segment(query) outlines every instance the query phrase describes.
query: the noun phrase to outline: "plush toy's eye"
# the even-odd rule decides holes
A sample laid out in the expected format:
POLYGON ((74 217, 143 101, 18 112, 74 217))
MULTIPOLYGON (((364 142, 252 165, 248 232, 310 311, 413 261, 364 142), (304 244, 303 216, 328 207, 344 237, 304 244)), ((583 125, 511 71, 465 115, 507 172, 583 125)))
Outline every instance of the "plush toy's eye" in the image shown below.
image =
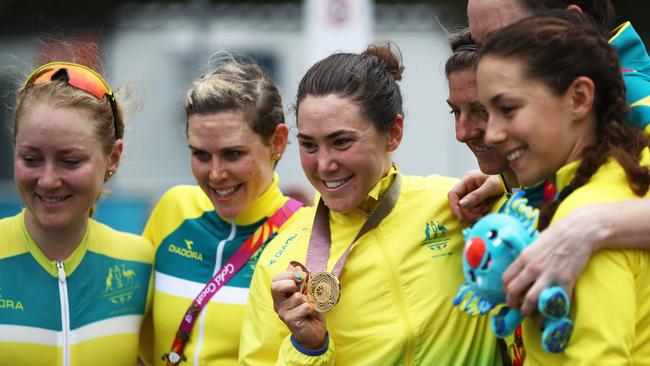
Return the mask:
POLYGON ((498 234, 496 230, 490 230, 487 234, 487 238, 489 239, 493 239, 497 237, 497 233, 498 234))

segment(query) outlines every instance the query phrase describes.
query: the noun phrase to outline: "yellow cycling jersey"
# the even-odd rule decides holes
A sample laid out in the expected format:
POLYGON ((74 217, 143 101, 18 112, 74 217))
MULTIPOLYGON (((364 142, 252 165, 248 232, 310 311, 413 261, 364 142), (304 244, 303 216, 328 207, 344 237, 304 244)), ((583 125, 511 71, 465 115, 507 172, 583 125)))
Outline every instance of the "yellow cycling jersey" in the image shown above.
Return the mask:
POLYGON ((141 237, 116 231, 91 219, 82 242, 64 262, 51 261, 42 253, 25 228, 24 211, 16 216, 0 220, 0 365, 45 365, 68 366, 103 365, 135 365, 137 360, 139 336, 143 317, 148 310, 151 296, 151 287, 153 252, 151 244, 141 237))
MULTIPOLYGON (((240 365, 252 365, 495 365, 500 364, 495 336, 490 332, 487 317, 471 318, 451 305, 456 290, 463 280, 461 261, 463 246, 462 228, 451 212, 446 194, 456 180, 432 175, 425 178, 404 176, 398 202, 392 211, 378 226, 361 237, 353 246, 339 278, 342 292, 339 304, 325 315, 329 338, 327 350, 317 355, 304 354, 293 345, 288 329, 274 311, 270 288, 273 276, 286 270, 290 261, 305 262, 315 208, 304 208, 268 246, 261 256, 253 278, 244 320, 240 349, 240 365)), ((331 269, 367 218, 367 213, 359 208, 347 213, 330 212, 332 246, 327 269, 331 269)), ((398 172, 394 170, 373 188, 363 207, 372 207, 398 172)))
MULTIPOLYGON (((565 365, 578 366, 585 365, 650 365, 650 251, 631 250, 602 250, 594 255, 576 283, 571 306, 571 315, 575 328, 568 346, 563 354, 552 354, 544 352, 541 347, 540 323, 526 317, 523 324, 523 335, 527 354, 526 365, 565 365)), ((615 159, 610 158, 592 177, 587 183, 570 194, 559 206, 552 220, 551 225, 579 207, 601 202, 614 202, 638 197, 629 188, 625 172, 615 159)), ((559 192, 568 185, 581 162, 575 161, 561 168, 556 174, 556 185, 559 192)), ((650 154, 647 148, 643 152, 641 161, 644 166, 650 166, 650 154)))
MULTIPOLYGON (((218 216, 211 201, 198 186, 177 186, 166 192, 154 209, 142 235, 151 240, 155 248, 155 291, 151 334, 147 333, 148 347, 143 349, 143 357, 148 364, 163 365, 162 355, 169 352, 182 318, 192 302, 215 273, 235 252, 240 246, 265 220, 279 209, 288 199, 279 191, 277 174, 270 188, 234 220, 226 220, 218 216)), ((197 319, 184 352, 187 358, 183 365, 237 365, 239 342, 243 313, 253 272, 263 245, 228 283, 220 289, 205 307, 197 319)))

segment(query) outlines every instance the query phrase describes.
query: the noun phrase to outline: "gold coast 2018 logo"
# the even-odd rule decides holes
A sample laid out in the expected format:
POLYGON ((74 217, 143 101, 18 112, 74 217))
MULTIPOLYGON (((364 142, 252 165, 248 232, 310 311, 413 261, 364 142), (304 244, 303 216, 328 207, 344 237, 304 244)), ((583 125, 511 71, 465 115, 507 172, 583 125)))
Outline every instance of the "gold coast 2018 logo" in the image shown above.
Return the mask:
POLYGON ((123 304, 132 299, 134 291, 138 288, 138 286, 135 280, 136 272, 132 269, 127 268, 123 263, 121 266, 117 265, 108 268, 105 283, 104 297, 108 298, 113 304, 123 304))
POLYGON ((18 300, 5 297, 4 298, 1 292, 0 293, 0 310, 13 310, 24 311, 24 308, 22 302, 18 300))

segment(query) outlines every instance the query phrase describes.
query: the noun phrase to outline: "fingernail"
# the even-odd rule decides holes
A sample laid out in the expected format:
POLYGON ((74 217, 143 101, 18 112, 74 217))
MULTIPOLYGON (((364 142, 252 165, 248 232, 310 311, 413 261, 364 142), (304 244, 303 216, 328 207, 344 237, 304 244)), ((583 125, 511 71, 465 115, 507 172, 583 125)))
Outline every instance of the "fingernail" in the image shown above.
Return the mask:
POLYGON ((296 273, 294 276, 297 281, 302 281, 303 279, 303 275, 300 273, 296 273))
POLYGON ((470 205, 471 201, 467 198, 464 198, 459 201, 459 205, 464 208, 466 208, 470 205))

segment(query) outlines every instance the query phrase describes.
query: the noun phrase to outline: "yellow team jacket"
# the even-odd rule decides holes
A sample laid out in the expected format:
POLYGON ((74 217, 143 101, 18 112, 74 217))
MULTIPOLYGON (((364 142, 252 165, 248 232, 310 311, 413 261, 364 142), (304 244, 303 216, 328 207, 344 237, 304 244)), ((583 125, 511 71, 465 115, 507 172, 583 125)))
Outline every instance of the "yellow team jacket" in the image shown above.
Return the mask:
MULTIPOLYGON (((569 365, 573 366, 612 365, 650 365, 650 252, 641 250, 603 250, 594 255, 576 283, 571 306, 571 315, 575 328, 568 347, 563 354, 548 354, 541 349, 539 323, 527 317, 523 324, 523 336, 527 354, 526 365, 569 365)), ((561 203, 552 220, 551 225, 579 207, 601 202, 612 202, 638 198, 629 188, 624 171, 615 159, 609 159, 586 184, 573 192, 561 203)), ((556 174, 556 184, 559 192, 570 183, 579 165, 578 160, 561 168, 556 174)), ((642 156, 642 164, 650 167, 650 153, 646 147, 642 156)))
POLYGON ((64 262, 49 261, 24 228, 24 211, 15 216, 0 220, 0 365, 96 366, 135 365, 137 360, 139 336, 143 318, 150 306, 153 251, 149 242, 138 236, 117 231, 90 218, 86 233, 80 244, 64 262))
MULTIPOLYGON (((279 209, 289 199, 279 191, 277 174, 270 188, 234 220, 228 221, 218 216, 210 200, 198 186, 176 186, 166 192, 154 209, 142 235, 153 242, 155 249, 155 289, 153 309, 153 317, 147 324, 151 327, 144 338, 149 347, 143 347, 143 357, 148 364, 164 365, 161 355, 170 351, 174 336, 187 309, 212 276, 234 253, 240 246, 265 220, 279 209)), ((243 314, 251 280, 262 246, 239 272, 211 299, 197 319, 185 350, 187 360, 181 365, 237 365, 240 332, 243 314)))
MULTIPOLYGON (((304 208, 268 246, 261 256, 255 272, 245 313, 240 349, 240 365, 408 365, 496 365, 500 363, 495 336, 490 332, 487 317, 472 318, 452 306, 453 295, 463 280, 461 258, 463 247, 462 227, 449 209, 447 193, 454 183, 454 179, 437 176, 423 177, 404 177, 399 198, 392 212, 374 229, 362 236, 354 245, 340 276, 342 292, 339 304, 325 315, 329 337, 328 350, 320 356, 307 356, 293 347, 288 329, 274 311, 270 290, 271 279, 276 274, 286 270, 289 262, 295 260, 304 264, 315 208, 304 208)), ((346 214, 330 212, 332 244, 328 266, 330 270, 368 217, 364 210, 356 209, 346 214)), ((394 171, 376 185, 362 207, 372 207, 393 179, 394 171)))

